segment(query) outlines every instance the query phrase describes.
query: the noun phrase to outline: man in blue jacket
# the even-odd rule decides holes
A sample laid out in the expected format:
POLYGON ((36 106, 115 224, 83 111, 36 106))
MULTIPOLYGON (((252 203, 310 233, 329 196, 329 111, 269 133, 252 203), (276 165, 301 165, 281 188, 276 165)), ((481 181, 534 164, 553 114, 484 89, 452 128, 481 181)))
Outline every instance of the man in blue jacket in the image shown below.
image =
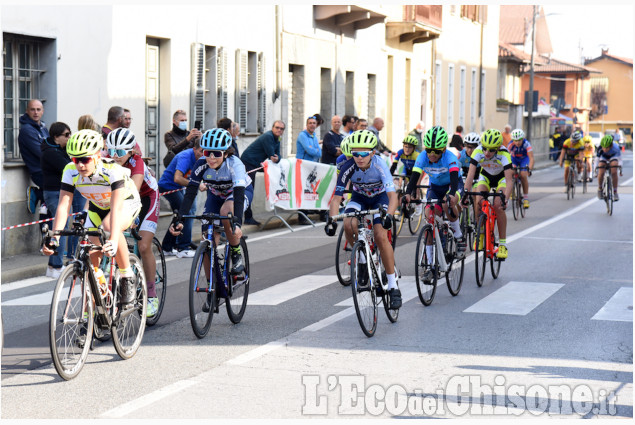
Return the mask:
POLYGON ((30 185, 27 191, 27 198, 28 210, 32 215, 35 211, 38 202, 43 202, 43 176, 40 164, 41 150, 41 144, 49 137, 49 133, 45 123, 41 121, 44 111, 42 103, 38 99, 33 99, 28 102, 26 113, 20 117, 19 121, 20 125, 20 129, 18 139, 20 152, 32 180, 38 187, 37 189, 30 185))
POLYGON ((322 155, 322 151, 315 133, 317 125, 317 120, 315 116, 310 116, 306 122, 306 127, 299 135, 296 141, 296 158, 315 162, 319 162, 322 155))

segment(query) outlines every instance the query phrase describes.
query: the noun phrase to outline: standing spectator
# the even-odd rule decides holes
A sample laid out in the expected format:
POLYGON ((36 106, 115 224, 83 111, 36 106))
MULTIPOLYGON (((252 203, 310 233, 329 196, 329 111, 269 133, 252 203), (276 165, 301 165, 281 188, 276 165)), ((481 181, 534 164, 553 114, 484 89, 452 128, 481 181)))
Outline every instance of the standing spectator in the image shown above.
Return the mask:
MULTIPOLYGON (((32 98, 27 104, 26 112, 19 118, 20 128, 18 139, 20 153, 30 175, 31 179, 37 188, 30 186, 27 190, 27 208, 31 214, 35 213, 38 203, 43 202, 43 191, 42 193, 43 182, 42 171, 40 163, 41 151, 41 144, 49 137, 49 133, 44 122, 41 121, 44 111, 41 101, 32 98)), ((46 212, 41 213, 40 219, 45 218, 46 212)))
MULTIPOLYGON (((195 138, 193 147, 180 152, 175 156, 161 176, 158 184, 160 193, 183 188, 187 186, 189 182, 189 178, 194 164, 203 154, 203 150, 200 146, 198 138, 195 138)), ((167 230, 162 242, 162 249, 166 256, 175 255, 180 258, 185 257, 193 257, 195 252, 192 248, 196 248, 192 245, 192 219, 184 219, 184 225, 183 232, 180 236, 175 237, 167 230)), ((179 215, 195 214, 196 205, 194 203, 189 211, 181 211, 180 209, 185 193, 181 190, 176 192, 163 195, 170 204, 171 210, 179 210, 179 215)))
POLYGON ((415 150, 418 152, 422 152, 423 147, 422 138, 422 134, 424 130, 425 126, 424 121, 420 121, 416 124, 415 128, 408 134, 413 136, 417 139, 419 143, 415 146, 415 150))
POLYGON ((298 136, 296 143, 296 158, 310 161, 319 162, 320 158, 322 154, 322 150, 316 137, 315 132, 317 125, 317 120, 315 116, 310 116, 306 122, 306 127, 298 136))
POLYGON ((334 115, 331 120, 331 130, 324 136, 322 150, 321 162, 328 164, 335 164, 337 159, 342 153, 340 148, 340 144, 344 137, 339 131, 342 125, 342 120, 338 115, 334 115))
POLYGON ((368 122, 366 119, 362 118, 360 118, 357 122, 355 126, 355 131, 360 130, 364 130, 368 128, 368 122))
POLYGON ((381 117, 376 117, 373 121, 373 125, 368 128, 368 130, 374 133, 377 138, 377 145, 376 150, 381 153, 387 156, 391 155, 393 152, 380 140, 379 132, 383 129, 384 125, 384 121, 381 117))
POLYGON ((231 147, 235 150, 234 154, 239 158, 239 152, 237 142, 238 136, 240 132, 240 126, 237 122, 233 122, 230 118, 225 117, 217 121, 217 127, 226 130, 230 134, 232 138, 232 142, 231 147))
POLYGON ((93 130, 99 132, 101 127, 95 121, 93 116, 89 114, 87 114, 79 117, 78 122, 78 131, 84 129, 88 129, 93 130))
POLYGON ((342 130, 341 130, 345 137, 351 134, 355 131, 356 123, 357 125, 357 120, 355 116, 349 115, 344 115, 342 118, 342 130))
POLYGON ((122 124, 121 127, 128 128, 130 128, 132 118, 131 117, 131 112, 129 109, 125 109, 124 107, 124 112, 122 120, 122 124))
POLYGON ((561 127, 557 126, 554 133, 550 139, 550 155, 554 161, 558 160, 563 143, 566 139, 565 135, 561 131, 561 127))
POLYGON ((457 158, 464 146, 462 137, 463 127, 460 125, 456 127, 456 130, 454 135, 453 135, 449 146, 455 149, 456 149, 457 158))
POLYGON ((510 123, 504 126, 504 131, 501 133, 503 138, 503 146, 508 146, 509 142, 511 142, 512 138, 511 132, 512 130, 510 123))
POLYGON ((108 134, 113 130, 122 126, 123 122, 124 112, 124 108, 118 106, 114 106, 109 109, 107 119, 107 123, 101 128, 102 136, 105 140, 108 134))
MULTIPOLYGON (((274 122, 271 130, 266 132, 261 135, 250 144, 243 153, 240 159, 245 165, 246 171, 251 179, 251 184, 255 194, 255 187, 256 171, 251 171, 261 167, 260 164, 266 160, 269 159, 275 163, 278 163, 280 159, 280 152, 281 138, 285 128, 285 123, 280 120, 274 122)), ((245 224, 260 225, 261 223, 254 219, 251 204, 245 211, 245 224)))
POLYGON ((194 128, 190 131, 187 130, 188 124, 186 111, 178 109, 173 115, 173 125, 171 130, 165 133, 164 138, 164 143, 169 150, 163 160, 165 168, 167 168, 175 156, 179 153, 194 146, 195 140, 200 139, 201 135, 200 129, 194 128))

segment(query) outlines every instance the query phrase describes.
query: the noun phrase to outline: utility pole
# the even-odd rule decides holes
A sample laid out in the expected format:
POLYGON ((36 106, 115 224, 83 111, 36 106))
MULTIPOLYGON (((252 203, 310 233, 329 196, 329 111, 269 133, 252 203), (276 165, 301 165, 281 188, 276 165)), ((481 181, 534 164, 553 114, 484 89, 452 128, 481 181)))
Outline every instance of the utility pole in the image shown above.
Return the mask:
POLYGON ((532 9, 532 41, 531 45, 532 47, 531 53, 530 70, 529 93, 528 91, 529 98, 525 100, 528 107, 528 127, 526 133, 528 140, 532 140, 532 131, 533 109, 534 75, 534 62, 535 40, 536 16, 536 5, 534 5, 532 9))

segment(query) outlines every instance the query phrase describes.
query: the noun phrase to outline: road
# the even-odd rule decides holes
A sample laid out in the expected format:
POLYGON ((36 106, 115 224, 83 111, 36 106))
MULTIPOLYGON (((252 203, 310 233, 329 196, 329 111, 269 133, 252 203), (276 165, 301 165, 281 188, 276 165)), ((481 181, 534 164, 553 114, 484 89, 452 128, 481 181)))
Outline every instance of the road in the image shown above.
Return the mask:
POLYGON ((295 233, 280 229, 250 235, 248 242, 253 279, 247 312, 239 325, 232 325, 224 311, 214 317, 210 334, 200 341, 193 334, 189 322, 186 286, 191 260, 170 258, 168 265, 169 285, 166 308, 157 326, 147 329, 141 348, 133 359, 121 361, 110 343, 97 343, 80 375, 69 383, 60 379, 52 366, 48 345, 48 313, 53 283, 41 277, 2 285, 2 310, 6 335, 2 364, 2 419, 33 418, 286 418, 535 417, 633 417, 633 235, 632 154, 626 154, 619 201, 611 218, 595 195, 595 181, 586 195, 579 192, 568 202, 562 188, 562 169, 553 167, 535 172, 531 178, 530 208, 526 217, 516 222, 508 211, 508 258, 495 281, 488 272, 482 288, 475 285, 473 255, 467 257, 463 289, 453 298, 442 284, 431 306, 423 307, 417 296, 414 279, 415 238, 402 231, 396 252, 404 303, 397 322, 391 325, 381 310, 376 335, 369 339, 361 332, 352 305, 350 288, 339 285, 333 264, 336 239, 324 236, 323 228, 300 227, 295 233))

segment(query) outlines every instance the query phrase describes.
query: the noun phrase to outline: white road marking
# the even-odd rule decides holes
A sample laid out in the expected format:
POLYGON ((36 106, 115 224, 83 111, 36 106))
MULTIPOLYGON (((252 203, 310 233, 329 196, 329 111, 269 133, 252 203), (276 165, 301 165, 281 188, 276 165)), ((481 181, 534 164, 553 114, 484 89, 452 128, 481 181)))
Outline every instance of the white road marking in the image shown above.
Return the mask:
MULTIPOLYGON (((53 291, 47 291, 47 292, 36 294, 29 296, 23 297, 8 301, 2 303, 3 306, 27 306, 50 305, 52 300, 53 291)), ((79 295, 79 291, 76 291, 78 297, 79 295)))
MULTIPOLYGON (((402 304, 418 296, 416 285, 416 280, 415 276, 402 276, 398 282, 399 287, 402 297, 402 304)), ((336 306, 341 307, 349 307, 354 306, 354 302, 352 296, 334 305, 336 306)), ((443 282, 445 283, 445 278, 443 278, 443 282)))
POLYGON ((295 298, 304 294, 328 285, 337 281, 337 277, 333 275, 304 275, 275 285, 249 295, 248 302, 249 305, 277 305, 289 300, 295 298))
POLYGON ((559 290, 565 284, 534 282, 522 282, 512 281, 506 285, 464 310, 465 313, 478 313, 497 314, 520 315, 526 315, 559 290))
POLYGON ((43 283, 51 281, 52 282, 56 281, 50 277, 45 277, 39 276, 41 277, 34 277, 1 285, 1 292, 4 293, 10 291, 24 288, 43 283))
POLYGON ((631 322, 633 321, 633 287, 621 287, 592 318, 592 320, 622 321, 631 322))
POLYGON ((235 365, 239 365, 243 364, 260 357, 264 355, 281 347, 286 345, 286 339, 283 339, 274 341, 268 343, 251 350, 236 357, 225 362, 226 364, 235 365))
POLYGON ((582 242, 603 243, 617 243, 633 245, 633 240, 628 241, 626 240, 622 241, 618 240, 605 240, 591 239, 569 238, 563 238, 541 237, 534 237, 528 236, 527 239, 551 240, 566 241, 582 242))

